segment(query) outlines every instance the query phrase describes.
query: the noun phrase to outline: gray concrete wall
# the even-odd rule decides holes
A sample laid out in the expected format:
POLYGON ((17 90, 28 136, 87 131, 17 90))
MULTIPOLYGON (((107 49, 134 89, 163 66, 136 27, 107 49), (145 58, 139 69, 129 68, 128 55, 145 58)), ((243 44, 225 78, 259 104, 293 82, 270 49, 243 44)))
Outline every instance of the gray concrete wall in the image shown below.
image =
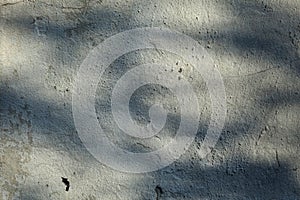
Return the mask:
POLYGON ((199 0, 195 1, 167 0, 140 1, 126 0, 62 0, 1 0, 0 61, 0 199, 156 199, 300 199, 299 159, 300 101, 299 91, 300 87, 300 4, 299 0, 267 0, 263 1, 229 0, 199 0), (217 144, 205 158, 199 157, 199 150, 206 133, 211 113, 209 95, 203 79, 186 60, 167 52, 151 50, 141 50, 127 54, 116 60, 105 72, 97 90, 95 106, 99 122, 111 140, 124 149, 143 152, 157 149, 168 143, 175 134, 181 118, 173 109, 178 107, 176 100, 168 89, 155 85, 149 85, 137 90, 132 99, 130 107, 132 118, 142 125, 147 124, 149 107, 156 102, 164 103, 170 114, 160 137, 145 141, 131 138, 122 132, 114 122, 110 107, 111 93, 116 81, 128 70, 142 63, 157 62, 167 64, 172 67, 170 72, 180 77, 186 77, 193 87, 202 106, 197 136, 187 151, 177 160, 165 168, 152 172, 137 174, 119 172, 100 162, 92 156, 80 139, 74 124, 72 113, 72 95, 76 74, 81 64, 92 49, 111 36, 120 32, 139 27, 165 27, 187 35, 197 41, 209 54, 223 78, 226 94, 227 112, 225 125, 217 144), (68 178, 71 185, 69 191, 65 191, 65 186, 60 177, 68 178))

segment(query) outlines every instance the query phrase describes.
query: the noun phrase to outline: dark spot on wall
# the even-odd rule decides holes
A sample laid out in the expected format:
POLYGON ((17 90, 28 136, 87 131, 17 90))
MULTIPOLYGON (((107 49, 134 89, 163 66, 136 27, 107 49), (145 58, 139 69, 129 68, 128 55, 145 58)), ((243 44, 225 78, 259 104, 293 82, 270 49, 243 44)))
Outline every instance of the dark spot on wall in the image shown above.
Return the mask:
POLYGON ((69 191, 70 185, 70 183, 67 178, 61 177, 62 178, 62 182, 66 185, 66 191, 69 191))

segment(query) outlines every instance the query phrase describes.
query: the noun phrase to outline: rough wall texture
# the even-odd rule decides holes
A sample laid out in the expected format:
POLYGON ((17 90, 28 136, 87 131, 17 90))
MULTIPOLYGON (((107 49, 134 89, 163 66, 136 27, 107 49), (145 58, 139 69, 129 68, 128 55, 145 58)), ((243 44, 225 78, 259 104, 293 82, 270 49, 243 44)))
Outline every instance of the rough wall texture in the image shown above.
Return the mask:
MULTIPOLYGON (((246 0, 199 0, 195 1, 167 0, 140 1, 88 0, 22 0, 1 0, 0 61, 0 199, 176 199, 300 199, 299 157, 300 79, 300 2, 296 0, 270 0, 266 1, 246 0), (128 138, 122 134, 114 123, 110 108, 110 96, 113 86, 125 71, 139 64, 153 61, 167 63, 175 67, 172 73, 190 78, 193 87, 197 89, 200 101, 204 107, 201 116, 197 137, 187 152, 178 160, 169 166, 158 171, 141 174, 133 174, 118 172, 102 164, 92 157, 81 142, 75 128, 72 115, 72 87, 76 72, 89 51, 110 36, 125 30, 155 26, 167 27, 185 34, 198 41, 210 54, 222 75, 226 89, 228 112, 224 129, 217 145, 205 159, 200 159, 197 152, 205 134, 210 114, 210 105, 206 88, 201 76, 193 71, 193 67, 179 58, 166 52, 140 51, 127 54, 113 63, 105 73, 105 78, 99 85, 97 93, 96 108, 100 123, 108 133, 110 139, 122 147, 134 151, 143 151, 152 150, 168 142, 176 130, 180 117, 174 113, 168 120, 163 133, 158 142, 152 141, 138 141, 128 138), (70 191, 66 191, 60 177, 67 177, 71 184, 70 191)), ((132 117, 144 125, 149 117, 147 111, 150 105, 157 101, 164 102, 171 112, 176 103, 169 91, 159 86, 148 86, 136 91, 131 105, 132 117)))

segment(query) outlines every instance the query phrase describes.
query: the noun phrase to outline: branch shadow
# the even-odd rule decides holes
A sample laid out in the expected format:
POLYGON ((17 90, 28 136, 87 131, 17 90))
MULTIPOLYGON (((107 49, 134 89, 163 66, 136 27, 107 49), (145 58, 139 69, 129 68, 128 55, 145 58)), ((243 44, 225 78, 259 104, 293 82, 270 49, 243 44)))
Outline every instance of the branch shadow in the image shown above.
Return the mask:
MULTIPOLYGON (((217 167, 205 168, 200 164, 191 164, 191 160, 187 160, 185 164, 179 161, 160 171, 151 173, 163 191, 161 198, 169 198, 173 199, 190 198, 194 199, 199 198, 222 199, 226 198, 237 199, 297 199, 300 195, 299 183, 295 175, 296 170, 287 162, 280 163, 280 167, 276 164, 243 162, 223 164, 217 167), (234 165, 235 169, 228 171, 228 166, 234 165)), ((299 55, 296 45, 298 39, 293 27, 300 26, 299 22, 293 21, 289 25, 284 23, 282 19, 286 19, 289 14, 282 10, 274 12, 270 6, 253 3, 235 3, 236 8, 232 11, 238 13, 237 21, 244 26, 222 33, 226 28, 221 25, 217 31, 219 36, 212 37, 200 34, 197 30, 189 35, 199 41, 210 42, 213 51, 215 43, 241 56, 248 54, 252 57, 265 60, 281 67, 287 67, 287 73, 300 75, 299 55), (260 14, 259 23, 252 21, 258 10, 260 14), (285 27, 286 32, 275 28, 281 26, 285 27), (255 30, 255 35, 251 34, 248 30, 255 30)), ((29 96, 23 97, 19 91, 9 87, 11 83, 3 81, 1 85, 0 109, 2 113, 6 113, 13 107, 17 110, 28 113, 32 121, 32 131, 39 133, 39 138, 33 138, 33 144, 39 141, 48 141, 43 146, 58 150, 64 150, 69 153, 72 158, 78 160, 85 158, 82 162, 93 163, 97 162, 88 152, 80 140, 72 119, 71 102, 60 105, 54 102, 45 100, 41 97, 29 96)), ((46 17, 37 16, 24 19, 8 19, 8 23, 16 27, 31 30, 35 28, 37 21, 45 21, 47 29, 45 33, 49 42, 59 43, 60 51, 65 52, 69 51, 76 52, 80 47, 76 46, 76 41, 82 40, 87 43, 89 47, 95 46, 107 37, 115 33, 136 27, 129 23, 132 17, 106 8, 100 10, 88 12, 81 16, 75 13, 75 21, 71 24, 59 26, 46 17), (97 40, 93 39, 96 35, 101 38, 97 40), (96 20, 91 18, 97 16, 96 20), (102 19, 110 19, 106 21, 102 19)), ((245 109, 237 118, 227 120, 223 135, 216 148, 222 148, 231 144, 233 140, 251 134, 258 138, 261 130, 266 122, 266 118, 259 118, 262 114, 266 116, 273 114, 278 106, 289 104, 298 105, 300 101, 299 94, 294 91, 279 91, 267 88, 257 95, 262 97, 254 102, 252 111, 245 109)), ((131 102, 133 112, 146 113, 150 106, 136 98, 131 102)), ((207 119, 200 122, 195 146, 200 146, 207 128, 207 119)), ((178 127, 180 115, 173 114, 169 119, 167 128, 170 132, 174 132, 174 127, 178 127)), ((96 103, 100 112, 110 113, 108 98, 96 103)), ((114 77, 121 77, 127 67, 114 69, 112 73, 114 77)), ((67 66, 75 70, 79 67, 77 62, 71 56, 67 66)), ((102 93, 103 96, 110 96, 112 87, 108 86, 107 91, 102 93)), ((135 149, 142 150, 146 145, 141 145, 135 149)), ((31 94, 31 91, 22 91, 22 94, 31 94)), ((124 62, 118 61, 117 65, 124 66, 124 62)), ((146 93, 136 93, 137 96, 146 93)), ((53 60, 48 63, 54 65, 53 60)), ((105 113, 103 117, 109 117, 105 113)), ((228 8, 233 9, 229 4, 228 8)), ((298 14, 295 18, 300 18, 298 14)))

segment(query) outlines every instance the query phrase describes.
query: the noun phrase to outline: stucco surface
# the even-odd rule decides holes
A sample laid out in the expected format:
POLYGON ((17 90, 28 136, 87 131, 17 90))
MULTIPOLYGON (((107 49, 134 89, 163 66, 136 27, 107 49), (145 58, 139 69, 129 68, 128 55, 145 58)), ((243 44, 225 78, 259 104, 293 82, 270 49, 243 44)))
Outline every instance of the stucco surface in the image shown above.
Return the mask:
POLYGON ((229 0, 203 0, 195 1, 167 0, 139 1, 125 0, 121 1, 107 0, 49 0, 1 0, 0 45, 0 199, 87 199, 237 199, 300 199, 299 157, 300 149, 300 106, 300 0, 268 0, 263 1, 229 0), (190 36, 206 49, 223 78, 226 94, 227 112, 225 125, 218 142, 210 154, 201 160, 198 153, 209 123, 211 113, 209 96, 203 78, 189 63, 176 55, 164 51, 148 50, 141 50, 129 53, 119 58, 108 67, 98 85, 96 96, 95 107, 99 123, 107 133, 109 139, 122 148, 135 152, 143 152, 152 151, 166 145, 176 133, 181 118, 176 99, 167 88, 157 85, 147 85, 136 90, 130 103, 131 117, 141 125, 147 124, 149 117, 148 109, 153 103, 161 102, 169 113, 166 124, 159 136, 144 140, 130 138, 120 130, 114 121, 110 106, 112 90, 117 81, 127 70, 144 63, 161 63, 171 66, 169 73, 189 81, 193 87, 201 107, 199 126, 197 136, 191 146, 180 158, 170 165, 157 171, 139 174, 125 173, 114 170, 95 159, 81 142, 74 124, 72 113, 72 95, 75 77, 80 65, 92 49, 109 37, 120 32, 140 27, 164 27, 190 36), (69 178, 70 190, 66 192, 61 177, 69 178))

